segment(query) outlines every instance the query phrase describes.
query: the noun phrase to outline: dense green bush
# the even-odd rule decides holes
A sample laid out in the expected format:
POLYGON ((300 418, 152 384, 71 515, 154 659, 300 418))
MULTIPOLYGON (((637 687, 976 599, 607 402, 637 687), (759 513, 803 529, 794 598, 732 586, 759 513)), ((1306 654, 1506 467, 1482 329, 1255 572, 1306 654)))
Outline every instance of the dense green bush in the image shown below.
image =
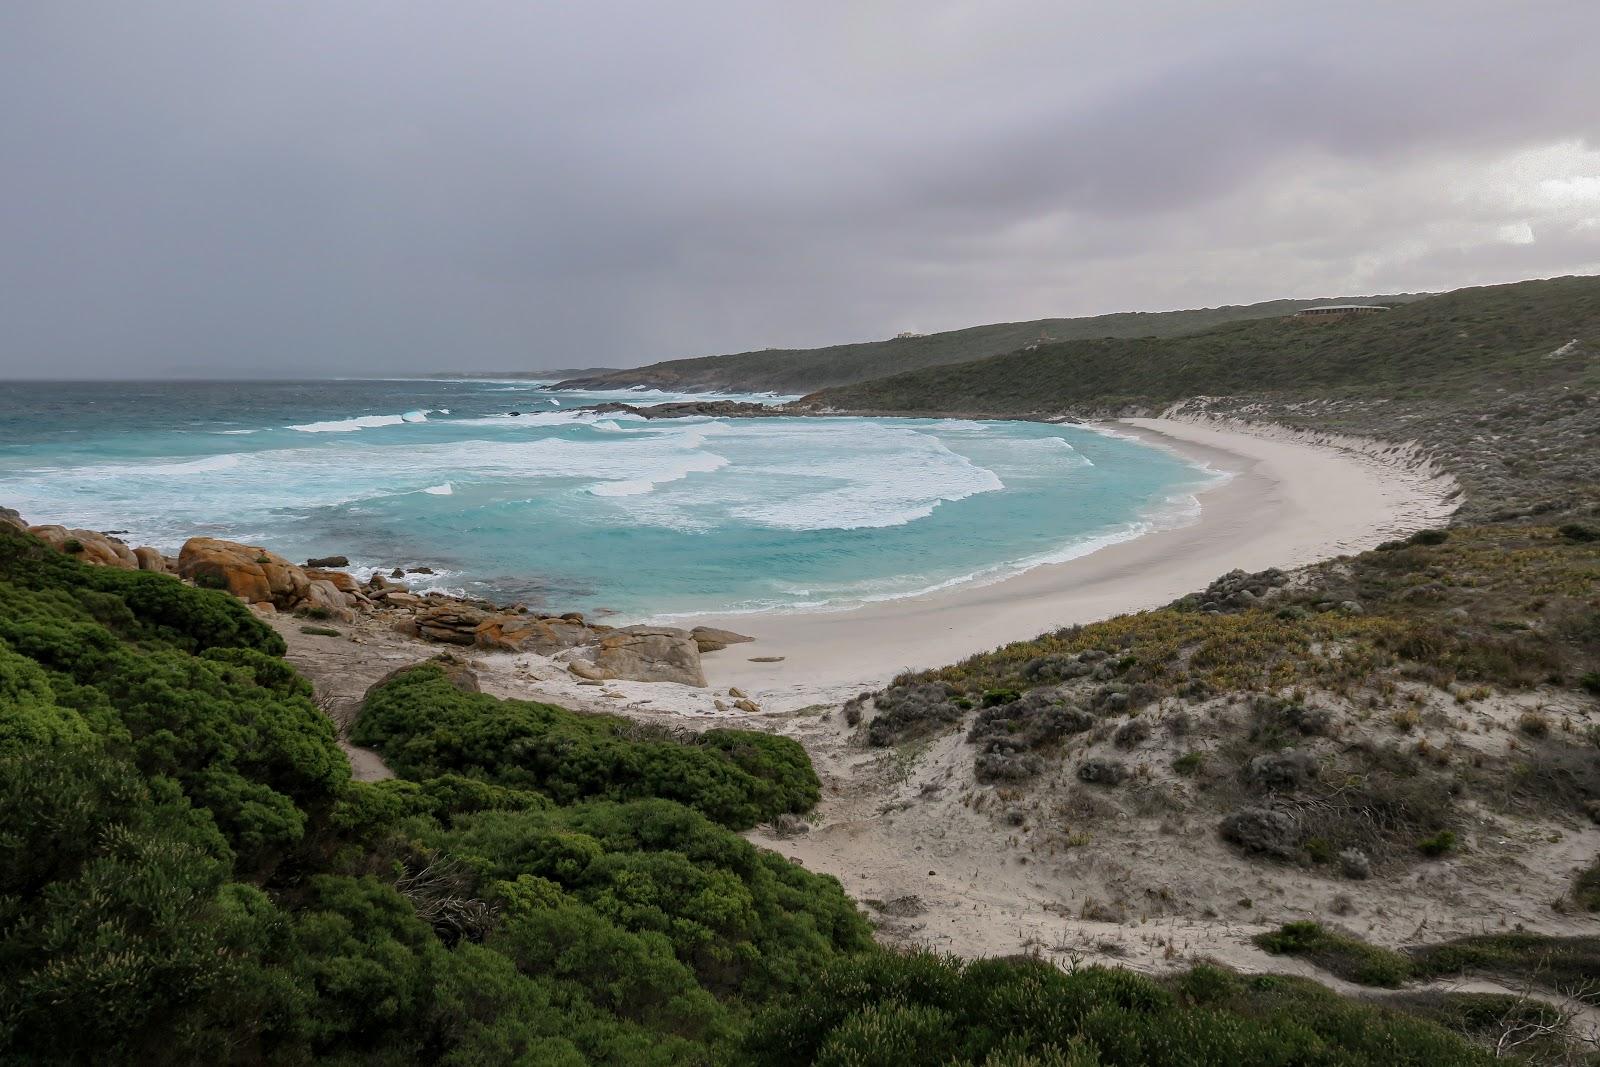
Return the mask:
POLYGON ((714 730, 687 743, 674 739, 635 738, 636 726, 618 717, 577 714, 552 705, 460 692, 440 667, 427 663, 393 678, 368 697, 353 738, 380 751, 395 770, 411 778, 459 772, 516 788, 543 791, 563 805, 590 798, 623 800, 655 796, 676 800, 733 829, 748 827, 784 812, 805 811, 816 803, 819 785, 803 748, 793 740, 751 731, 714 730))
POLYGON ((924 954, 901 956, 880 954, 837 962, 823 971, 804 994, 779 1002, 757 1016, 742 1046, 743 1062, 798 1067, 811 1064, 958 1067, 962 1065, 1218 1065, 1459 1065, 1489 1063, 1490 1057, 1433 1024, 1338 997, 1309 982, 1274 977, 1244 978, 1213 967, 1198 967, 1165 983, 1124 971, 1090 967, 1068 973, 1043 960, 1019 958, 968 963, 924 954))
POLYGON ((255 616, 237 598, 222 592, 195 589, 165 574, 81 565, 7 524, 0 524, 0 583, 18 590, 46 591, 56 594, 54 600, 73 599, 84 612, 126 640, 153 640, 194 653, 213 647, 249 647, 274 656, 283 655, 283 638, 255 616))
POLYGON ((1469 973, 1480 973, 1531 984, 1558 992, 1588 988, 1600 972, 1600 936, 1559 937, 1528 932, 1509 932, 1469 936, 1409 951, 1418 977, 1443 977, 1469 973))
POLYGON ((661 936, 700 983, 713 991, 761 995, 796 986, 839 949, 864 949, 869 943, 866 926, 832 879, 818 876, 751 845, 681 805, 658 799, 624 803, 594 802, 550 811, 486 811, 456 819, 451 829, 427 835, 427 844, 466 863, 476 874, 481 888, 531 875, 561 892, 560 901, 586 907, 620 929, 661 936))
POLYGON ((155 1061, 160 1055, 191 1056, 227 1042, 234 1025, 229 1016, 253 1011, 252 964, 233 950, 261 934, 254 889, 225 885, 233 857, 206 812, 190 806, 170 780, 144 778, 128 763, 107 757, 93 738, 36 747, 26 755, 0 759, 0 805, 7 817, 0 843, 0 1049, 25 1050, 40 1061, 66 1061, 91 1049, 102 1050, 106 1062, 155 1061))
POLYGON ((1572 894, 1573 901, 1580 909, 1590 912, 1600 912, 1600 856, 1597 856, 1594 862, 1580 872, 1574 879, 1572 894))
POLYGON ((435 665, 404 673, 373 694, 360 736, 382 745, 402 779, 356 784, 305 681, 276 655, 282 645, 232 598, 163 577, 87 567, 0 528, 0 939, 0 1063, 589 1065, 830 1064, 1397 1063, 1476 1063, 1465 1047, 1442 1031, 1296 984, 1267 985, 1199 969, 1171 987, 1124 972, 1092 969, 1069 974, 1037 961, 957 962, 881 951, 839 884, 755 847, 727 829, 812 805, 819 787, 803 750, 786 739, 725 729, 685 738, 555 707, 460 693, 435 665))
POLYGON ((482 699, 467 707, 436 697, 427 668, 394 685, 414 714, 483 716, 485 732, 454 749, 439 736, 414 741, 416 778, 355 784, 305 681, 277 655, 282 644, 232 598, 163 577, 89 567, 0 529, 0 874, 0 1062, 262 1062, 703 1064, 739 1033, 749 1005, 790 991, 837 954, 870 951, 867 925, 833 879, 811 875, 660 794, 684 797, 721 820, 743 823, 814 802, 818 784, 802 749, 769 736, 716 730, 688 743, 548 707, 482 699), (541 776, 496 760, 494 730, 518 756, 537 751, 541 776))
POLYGON ((1256 935, 1255 943, 1269 953, 1302 958, 1342 978, 1362 985, 1397 988, 1412 977, 1412 962, 1402 954, 1374 946, 1347 935, 1328 930, 1313 921, 1287 923, 1278 930, 1256 935))

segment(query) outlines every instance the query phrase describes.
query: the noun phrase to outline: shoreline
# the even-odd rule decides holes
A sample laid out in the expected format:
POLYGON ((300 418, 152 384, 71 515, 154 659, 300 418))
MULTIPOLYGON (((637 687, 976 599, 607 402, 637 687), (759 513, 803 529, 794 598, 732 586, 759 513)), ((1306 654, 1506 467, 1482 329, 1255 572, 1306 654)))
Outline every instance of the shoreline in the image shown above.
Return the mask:
POLYGON ((741 688, 769 710, 780 711, 845 699, 859 691, 880 688, 901 671, 936 667, 1058 628, 1157 607, 1200 589, 1230 569, 1292 568, 1371 548, 1385 539, 1449 519, 1458 501, 1455 484, 1402 445, 1321 439, 1279 427, 1161 417, 1086 424, 1089 428, 1138 438, 1229 476, 1218 484, 1196 490, 1200 517, 1189 525, 1159 529, 1064 562, 1047 564, 989 583, 974 583, 836 612, 676 616, 674 626, 725 626, 756 637, 751 654, 783 657, 782 662, 752 663, 748 656, 710 656, 704 662, 710 689, 741 688))

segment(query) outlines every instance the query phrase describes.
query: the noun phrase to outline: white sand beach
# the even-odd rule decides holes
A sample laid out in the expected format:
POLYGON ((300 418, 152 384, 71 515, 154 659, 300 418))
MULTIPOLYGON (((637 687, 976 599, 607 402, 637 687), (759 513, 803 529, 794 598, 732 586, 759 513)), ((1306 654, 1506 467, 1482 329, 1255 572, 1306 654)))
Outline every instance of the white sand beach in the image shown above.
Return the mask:
POLYGON ((1404 449, 1303 435, 1273 427, 1224 425, 1166 418, 1137 418, 1094 427, 1168 447, 1231 477, 1200 494, 1199 520, 1181 528, 1159 530, 1064 563, 1047 565, 987 585, 973 584, 844 611, 679 618, 673 624, 722 626, 755 636, 757 641, 705 657, 705 669, 713 691, 738 686, 773 711, 833 700, 882 685, 903 669, 934 667, 1059 627, 1156 607, 1202 587, 1230 569, 1287 568, 1366 549, 1390 537, 1444 521, 1455 507, 1455 485, 1404 449), (753 662, 751 657, 781 657, 781 662, 753 662))

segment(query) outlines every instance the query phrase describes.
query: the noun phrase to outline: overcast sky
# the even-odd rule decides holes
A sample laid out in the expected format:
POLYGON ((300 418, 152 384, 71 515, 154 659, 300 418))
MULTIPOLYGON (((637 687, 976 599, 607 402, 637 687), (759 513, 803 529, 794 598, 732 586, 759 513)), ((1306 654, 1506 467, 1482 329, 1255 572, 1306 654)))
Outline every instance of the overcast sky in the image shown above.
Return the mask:
POLYGON ((1058 0, 569 3, 375 0, 9 0, 0 6, 0 376, 331 375, 410 370, 620 365, 758 347, 815 345, 1016 319, 1423 289, 1600 270, 1600 2, 1593 0, 1068 3, 1058 0))

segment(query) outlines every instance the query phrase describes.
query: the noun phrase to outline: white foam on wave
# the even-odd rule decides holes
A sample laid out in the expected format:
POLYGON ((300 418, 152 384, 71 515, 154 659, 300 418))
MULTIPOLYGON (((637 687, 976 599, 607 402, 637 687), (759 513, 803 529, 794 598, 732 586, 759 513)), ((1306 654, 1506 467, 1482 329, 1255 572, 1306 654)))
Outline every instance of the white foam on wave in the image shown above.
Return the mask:
POLYGON ((130 480, 152 480, 163 483, 173 478, 230 471, 239 467, 252 454, 248 453, 225 453, 191 459, 152 460, 137 464, 119 463, 101 464, 72 468, 53 468, 40 471, 40 475, 63 484, 75 483, 86 488, 97 483, 124 483, 130 480))
POLYGON ((236 452, 220 455, 170 463, 152 465, 149 469, 151 473, 169 476, 205 473, 230 470, 239 466, 245 455, 236 452))
POLYGON ((464 572, 433 565, 433 574, 406 573, 402 578, 393 578, 394 563, 368 563, 356 560, 346 570, 360 584, 365 585, 373 575, 382 575, 386 580, 403 583, 410 592, 421 594, 436 592, 462 597, 468 592, 463 584, 453 580, 463 577, 464 572))
MULTIPOLYGON (((944 504, 1012 487, 1035 491, 1090 462, 1067 440, 1006 424, 858 419, 664 420, 546 409, 516 418, 501 414, 440 425, 494 428, 490 433, 362 435, 338 431, 321 440, 301 439, 299 447, 23 471, 6 489, 28 511, 91 526, 112 521, 167 549, 199 531, 271 546, 291 544, 319 509, 346 506, 349 514, 381 514, 388 525, 423 515, 451 521, 483 507, 503 508, 507 522, 526 517, 517 502, 560 511, 559 520, 619 528, 653 526, 698 532, 759 527, 783 531, 852 530, 900 526, 926 519, 944 504), (441 498, 426 505, 413 493, 441 498), (456 495, 457 481, 473 487, 456 495)), ((886 558, 865 559, 844 575, 881 572, 860 582, 801 577, 792 590, 765 586, 772 600, 747 610, 826 610, 998 578, 1047 563, 1061 561, 1146 532, 1168 519, 1159 516, 1095 534, 1036 557, 975 569, 985 553, 963 556, 971 573, 945 577, 936 565, 920 576, 886 558)), ((465 565, 507 574, 540 564, 531 554, 465 565)), ((391 425, 414 413, 360 418, 391 425)), ((1172 509, 1181 517, 1194 502, 1191 494, 1172 509)), ((488 540, 496 527, 472 520, 488 540)))
MULTIPOLYGON (((1179 529, 1199 522, 1202 507, 1194 492, 1180 492, 1167 497, 1161 505, 1137 519, 1091 535, 1085 536, 1046 551, 931 582, 912 575, 878 577, 821 590, 796 586, 779 586, 787 598, 757 600, 714 611, 718 615, 788 614, 827 613, 853 610, 864 605, 931 595, 962 586, 983 586, 995 584, 1044 566, 1064 564, 1159 531, 1179 529)), ((711 614, 703 610, 652 615, 647 620, 662 622, 711 614)), ((1232 475, 1218 474, 1218 480, 1225 481, 1232 475)))
POLYGON ((938 505, 1006 488, 998 474, 951 450, 935 436, 909 429, 872 423, 806 424, 789 433, 778 432, 769 461, 744 468, 777 479, 788 491, 732 507, 729 512, 738 519, 759 525, 792 530, 857 529, 899 526, 930 516, 938 505))
POLYGON ((1003 445, 1004 465, 1008 471, 1051 477, 1060 475, 1063 471, 1094 467, 1092 460, 1082 454, 1065 438, 1053 436, 1031 438, 1010 438, 996 444, 1003 445))
POLYGON ((602 497, 618 497, 641 496, 653 492, 657 486, 665 483, 679 481, 695 473, 710 473, 728 465, 729 461, 724 457, 713 453, 693 452, 662 464, 646 478, 623 478, 595 483, 586 488, 591 495, 602 497))
POLYGON ((385 415, 367 415, 338 420, 328 420, 303 424, 289 425, 289 429, 307 433, 344 433, 392 425, 426 422, 429 411, 415 410, 399 414, 385 415))

